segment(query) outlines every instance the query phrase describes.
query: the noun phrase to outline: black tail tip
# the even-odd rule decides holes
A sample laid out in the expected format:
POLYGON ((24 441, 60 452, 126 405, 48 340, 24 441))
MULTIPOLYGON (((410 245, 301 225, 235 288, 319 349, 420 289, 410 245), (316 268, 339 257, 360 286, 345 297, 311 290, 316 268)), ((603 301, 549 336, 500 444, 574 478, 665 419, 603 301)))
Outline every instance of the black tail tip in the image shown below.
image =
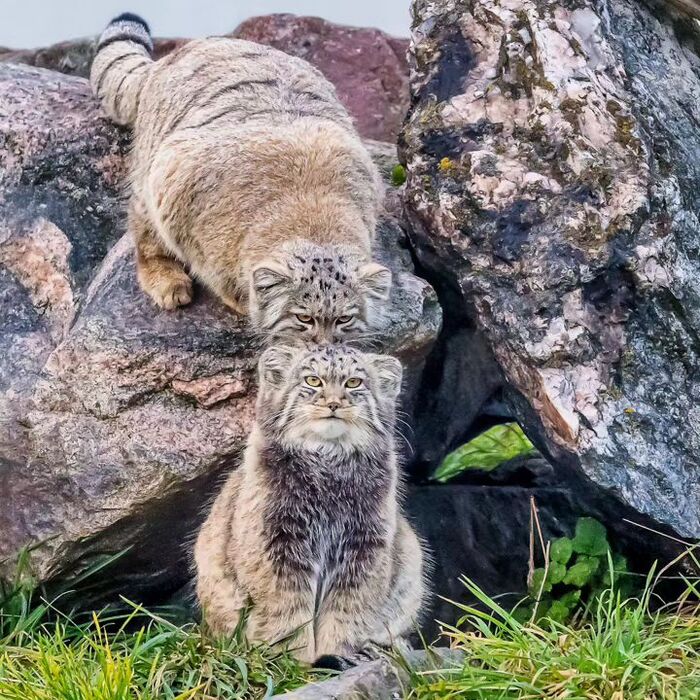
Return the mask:
POLYGON ((120 22, 133 22, 139 24, 150 34, 151 30, 147 22, 143 18, 138 15, 130 12, 126 12, 119 15, 111 20, 110 24, 120 22))

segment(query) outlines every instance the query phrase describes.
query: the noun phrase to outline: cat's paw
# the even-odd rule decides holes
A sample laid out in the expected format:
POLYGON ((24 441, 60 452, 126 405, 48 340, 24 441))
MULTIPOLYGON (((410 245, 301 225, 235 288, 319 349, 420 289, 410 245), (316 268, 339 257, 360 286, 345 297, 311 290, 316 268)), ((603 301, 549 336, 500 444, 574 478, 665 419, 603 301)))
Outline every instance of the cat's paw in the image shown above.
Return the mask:
POLYGON ((179 275, 160 279, 149 288, 144 290, 160 308, 171 310, 189 304, 192 300, 193 292, 192 281, 187 275, 179 275))

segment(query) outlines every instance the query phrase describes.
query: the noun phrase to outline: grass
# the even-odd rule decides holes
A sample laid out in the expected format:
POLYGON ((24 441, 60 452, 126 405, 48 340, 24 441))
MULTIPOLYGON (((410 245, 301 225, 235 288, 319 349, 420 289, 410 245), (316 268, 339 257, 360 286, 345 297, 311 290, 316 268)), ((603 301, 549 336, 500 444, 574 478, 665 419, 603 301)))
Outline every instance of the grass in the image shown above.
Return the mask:
POLYGON ((241 632, 226 640, 213 640, 195 623, 179 625, 132 604, 128 613, 117 614, 106 612, 88 617, 64 616, 44 601, 37 600, 32 579, 22 576, 10 585, 0 584, 0 699, 6 700, 221 700, 266 698, 304 684, 312 678, 311 671, 294 660, 288 652, 246 642, 241 632))
MULTIPOLYGON (((693 583, 675 608, 652 611, 653 587, 649 584, 641 597, 623 600, 612 589, 602 593, 577 620, 567 625, 545 620, 523 623, 465 578, 467 589, 479 602, 475 606, 458 605, 463 614, 456 626, 443 626, 451 647, 465 651, 464 664, 410 673, 410 685, 403 696, 409 700, 456 699, 498 700, 547 698, 557 700, 691 700, 700 698, 700 620, 697 607, 687 602, 699 592, 693 583)), ((299 686, 311 679, 311 673, 285 652, 246 643, 241 633, 226 641, 213 641, 194 623, 178 625, 133 605, 129 615, 94 614, 82 622, 59 615, 44 603, 34 605, 28 590, 18 589, 0 607, 0 699, 7 700, 190 700, 265 698, 299 686)))
MULTIPOLYGON (((416 672, 403 662, 409 678, 403 697, 407 700, 538 700, 700 700, 700 589, 697 581, 685 580, 686 590, 673 606, 662 605, 653 592, 667 567, 654 577, 651 573, 638 597, 623 598, 614 582, 594 598, 566 624, 533 615, 525 623, 516 611, 508 611, 469 580, 462 579, 475 605, 456 604, 462 615, 454 626, 443 625, 443 633, 452 648, 463 651, 463 661, 439 665, 416 672)), ((321 677, 295 661, 287 651, 247 643, 241 631, 228 640, 213 640, 195 623, 179 624, 131 603, 129 614, 104 612, 86 617, 64 615, 36 596, 32 578, 20 577, 10 585, 0 583, 0 700, 215 700, 268 698, 321 677)), ((608 556, 612 579, 613 560, 608 556)))
POLYGON ((638 598, 623 599, 612 589, 603 592, 580 617, 567 625, 548 620, 522 623, 467 579, 463 582, 480 604, 473 606, 460 606, 463 616, 456 626, 444 626, 444 632, 452 647, 464 651, 464 663, 410 673, 410 687, 404 696, 410 700, 454 699, 473 700, 526 700, 543 698, 559 700, 697 700, 700 696, 700 620, 698 607, 687 602, 698 594, 697 584, 689 583, 687 592, 672 610, 665 607, 652 612, 653 588, 650 578, 643 594, 638 598))
POLYGON ((134 631, 126 631, 123 619, 117 630, 107 630, 116 620, 101 620, 96 614, 90 622, 81 625, 71 621, 57 621, 17 635, 11 640, 0 643, 0 697, 4 700, 163 700, 262 698, 297 687, 309 679, 309 672, 286 653, 275 652, 265 646, 251 646, 238 639, 217 642, 207 638, 195 624, 177 626, 155 616, 134 631))

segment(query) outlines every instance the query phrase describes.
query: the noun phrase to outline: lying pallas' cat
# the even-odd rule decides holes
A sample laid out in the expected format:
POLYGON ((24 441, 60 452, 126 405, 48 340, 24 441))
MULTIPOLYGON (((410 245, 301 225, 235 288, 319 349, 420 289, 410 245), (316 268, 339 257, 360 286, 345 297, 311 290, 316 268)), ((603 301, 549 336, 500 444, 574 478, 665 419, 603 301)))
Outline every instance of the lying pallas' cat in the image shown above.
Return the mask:
POLYGON ((132 126, 134 134, 130 174, 129 227, 135 239, 138 277, 142 289, 160 306, 169 310, 192 301, 192 276, 200 280, 236 311, 249 313, 254 326, 269 338, 278 337, 339 340, 370 333, 390 292, 390 270, 372 261, 371 250, 381 192, 379 175, 331 84, 309 63, 268 47, 241 40, 214 38, 192 41, 156 62, 151 59, 152 41, 145 21, 127 13, 114 20, 101 35, 91 72, 91 83, 106 112, 115 122, 132 126))

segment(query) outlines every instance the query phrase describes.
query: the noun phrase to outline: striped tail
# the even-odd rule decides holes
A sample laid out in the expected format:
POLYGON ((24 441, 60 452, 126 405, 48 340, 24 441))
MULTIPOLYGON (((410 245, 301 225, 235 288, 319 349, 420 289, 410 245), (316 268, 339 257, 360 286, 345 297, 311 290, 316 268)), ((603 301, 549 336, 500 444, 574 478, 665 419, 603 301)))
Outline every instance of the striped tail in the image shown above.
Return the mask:
POLYGON ((120 125, 132 125, 137 117, 140 94, 153 62, 152 57, 153 45, 149 28, 146 22, 138 16, 130 13, 125 13, 112 20, 100 36, 91 69, 90 81, 94 93, 111 119, 120 125))

